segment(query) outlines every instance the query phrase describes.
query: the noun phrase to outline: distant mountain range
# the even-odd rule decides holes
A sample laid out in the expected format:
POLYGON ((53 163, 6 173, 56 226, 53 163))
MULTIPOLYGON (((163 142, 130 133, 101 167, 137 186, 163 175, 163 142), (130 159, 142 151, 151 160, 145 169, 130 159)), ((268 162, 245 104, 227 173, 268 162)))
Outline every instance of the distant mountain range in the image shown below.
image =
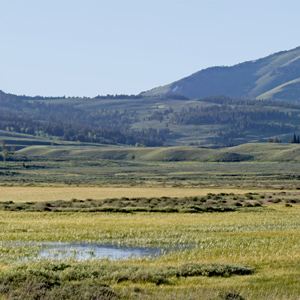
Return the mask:
POLYGON ((98 96, 94 98, 78 97, 68 98, 64 97, 18 96, 0 91, 0 141, 4 141, 18 150, 29 145, 42 145, 59 144, 72 147, 78 145, 95 145, 103 147, 109 145, 129 145, 138 147, 177 146, 193 145, 213 148, 237 145, 252 142, 262 142, 283 143, 287 142, 300 143, 300 103, 293 103, 300 100, 300 47, 292 50, 278 53, 254 61, 246 62, 230 67, 212 67, 170 84, 138 95, 116 95, 98 96))
POLYGON ((175 82, 141 93, 145 96, 164 96, 172 94, 181 95, 192 99, 215 95, 224 95, 236 98, 249 98, 266 99, 290 101, 300 101, 300 47, 287 51, 282 51, 260 59, 245 62, 229 67, 224 66, 207 68, 175 82))

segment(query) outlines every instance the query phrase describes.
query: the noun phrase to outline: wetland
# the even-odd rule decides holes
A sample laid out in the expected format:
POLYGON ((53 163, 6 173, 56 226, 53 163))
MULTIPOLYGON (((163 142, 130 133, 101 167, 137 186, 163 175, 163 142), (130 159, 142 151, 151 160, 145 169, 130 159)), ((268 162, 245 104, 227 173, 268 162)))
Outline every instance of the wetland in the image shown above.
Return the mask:
POLYGON ((71 157, 26 157, 25 168, 22 163, 23 156, 0 167, 0 292, 3 299, 188 299, 250 299, 298 299, 300 271, 300 186, 298 178, 299 164, 282 162, 173 162, 118 160, 71 157))

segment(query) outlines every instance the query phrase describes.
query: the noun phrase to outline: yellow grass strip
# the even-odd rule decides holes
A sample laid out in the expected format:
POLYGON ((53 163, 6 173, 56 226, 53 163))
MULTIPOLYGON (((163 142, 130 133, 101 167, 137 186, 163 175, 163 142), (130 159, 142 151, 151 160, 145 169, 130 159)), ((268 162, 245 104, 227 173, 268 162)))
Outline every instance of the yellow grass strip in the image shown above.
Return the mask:
POLYGON ((85 199, 89 198, 94 199, 119 198, 126 197, 130 198, 137 197, 174 197, 197 196, 203 196, 208 194, 206 193, 227 193, 242 194, 252 192, 262 192, 249 189, 245 190, 241 189, 227 189, 199 188, 158 188, 136 187, 120 187, 116 188, 110 187, 0 187, 0 201, 29 202, 65 200, 71 200, 72 198, 81 199, 85 199))

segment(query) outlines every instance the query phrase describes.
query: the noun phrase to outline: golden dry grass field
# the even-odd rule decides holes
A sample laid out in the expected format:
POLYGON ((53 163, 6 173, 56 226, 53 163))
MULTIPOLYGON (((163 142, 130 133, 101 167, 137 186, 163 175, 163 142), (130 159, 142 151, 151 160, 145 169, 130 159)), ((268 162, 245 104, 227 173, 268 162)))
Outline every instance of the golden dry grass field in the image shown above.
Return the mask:
MULTIPOLYGON (((233 189, 195 188, 158 188, 154 187, 150 188, 144 187, 6 187, 0 186, 0 201, 29 202, 64 200, 70 200, 74 198, 79 199, 96 199, 119 198, 126 197, 130 198, 139 197, 178 197, 201 196, 207 195, 209 193, 227 193, 242 194, 259 191, 254 189, 233 189)), ((265 192, 273 192, 273 190, 265 190, 265 192)))

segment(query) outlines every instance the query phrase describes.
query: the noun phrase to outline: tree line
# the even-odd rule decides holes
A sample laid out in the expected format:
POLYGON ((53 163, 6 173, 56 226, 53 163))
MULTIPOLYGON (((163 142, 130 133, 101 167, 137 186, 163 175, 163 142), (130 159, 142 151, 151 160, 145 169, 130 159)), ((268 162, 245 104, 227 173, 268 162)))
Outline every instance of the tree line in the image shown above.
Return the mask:
POLYGON ((22 100, 22 97, 8 94, 0 92, 0 129, 10 131, 35 135, 56 136, 68 141, 75 141, 95 143, 123 144, 134 145, 138 143, 147 146, 162 146, 165 142, 170 130, 166 129, 157 130, 152 128, 139 130, 130 130, 130 124, 137 121, 134 112, 104 109, 97 111, 89 111, 66 104, 47 104, 43 102, 22 100))
MULTIPOLYGON (((36 97, 19 96, 8 94, 0 91, 0 129, 41 136, 57 136, 64 140, 94 143, 125 144, 131 145, 160 146, 164 145, 171 132, 168 125, 215 125, 210 133, 214 140, 215 144, 234 145, 234 139, 245 137, 249 132, 267 135, 273 135, 294 132, 298 132, 300 121, 299 113, 300 105, 269 100, 234 99, 224 96, 214 96, 201 99, 207 105, 195 107, 186 107, 180 111, 175 111, 172 107, 162 110, 156 110, 145 115, 138 113, 133 109, 113 109, 105 108, 94 110, 87 110, 72 105, 65 100, 63 105, 50 101, 46 102, 36 101, 36 97), (162 129, 151 128, 136 130, 131 129, 133 124, 145 121, 155 121, 163 124, 157 127, 162 129)), ((100 99, 132 99, 144 97, 141 95, 109 95, 105 96, 96 96, 100 99)), ((166 98, 179 99, 181 95, 170 95, 166 98)))

